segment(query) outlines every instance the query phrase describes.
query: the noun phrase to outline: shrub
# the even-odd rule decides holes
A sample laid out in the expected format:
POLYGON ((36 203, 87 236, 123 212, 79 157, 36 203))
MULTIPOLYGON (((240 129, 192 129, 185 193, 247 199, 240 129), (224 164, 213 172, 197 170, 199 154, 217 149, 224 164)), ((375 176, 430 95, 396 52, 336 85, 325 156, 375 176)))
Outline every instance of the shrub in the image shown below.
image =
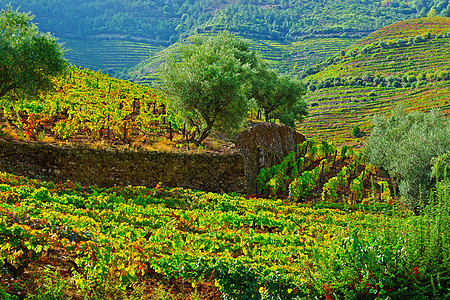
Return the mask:
POLYGON ((410 75, 407 77, 407 81, 410 83, 412 83, 416 81, 417 80, 416 76, 412 75, 410 75))
POLYGON ((361 137, 361 131, 359 126, 354 126, 352 130, 352 135, 356 137, 361 137))
POLYGON ((437 76, 439 79, 440 80, 445 80, 449 79, 449 72, 444 70, 442 71, 440 71, 437 76))
POLYGON ((396 81, 393 81, 392 84, 392 86, 396 88, 400 88, 402 86, 400 82, 396 81))
POLYGON ((417 80, 420 81, 425 79, 425 74, 423 73, 419 73, 417 76, 417 80))
POLYGON ((428 113, 415 112, 407 114, 402 107, 397 107, 390 117, 375 117, 373 130, 363 151, 369 162, 387 171, 391 177, 397 180, 401 196, 411 209, 416 208, 419 197, 427 198, 436 181, 431 178, 431 159, 450 151, 450 123, 441 112, 435 111, 428 113))
POLYGON ((431 35, 428 31, 427 33, 423 33, 421 36, 424 40, 432 38, 431 37, 431 35))
POLYGON ((418 36, 415 37, 413 41, 414 41, 414 44, 420 43, 425 41, 423 37, 418 35, 418 36))
POLYGON ((435 78, 435 74, 433 73, 427 73, 426 75, 426 79, 429 81, 433 81, 435 78))
POLYGON ((425 80, 420 80, 422 81, 418 81, 416 84, 416 86, 422 86, 427 84, 427 81, 425 80))

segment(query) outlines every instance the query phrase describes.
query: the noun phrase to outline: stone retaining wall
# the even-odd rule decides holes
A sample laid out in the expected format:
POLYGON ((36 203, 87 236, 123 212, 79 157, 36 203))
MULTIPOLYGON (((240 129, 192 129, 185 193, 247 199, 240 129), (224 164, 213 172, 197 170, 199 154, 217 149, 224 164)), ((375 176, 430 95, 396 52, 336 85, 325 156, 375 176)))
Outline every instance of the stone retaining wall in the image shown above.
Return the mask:
POLYGON ((217 192, 245 192, 247 188, 242 157, 238 154, 217 155, 206 154, 164 153, 159 152, 137 151, 101 150, 79 147, 68 147, 37 142, 21 142, 0 140, 0 170, 11 173, 44 180, 61 181, 69 180, 85 185, 95 185, 106 187, 117 185, 140 185, 152 187, 161 182, 166 186, 187 188, 217 192))

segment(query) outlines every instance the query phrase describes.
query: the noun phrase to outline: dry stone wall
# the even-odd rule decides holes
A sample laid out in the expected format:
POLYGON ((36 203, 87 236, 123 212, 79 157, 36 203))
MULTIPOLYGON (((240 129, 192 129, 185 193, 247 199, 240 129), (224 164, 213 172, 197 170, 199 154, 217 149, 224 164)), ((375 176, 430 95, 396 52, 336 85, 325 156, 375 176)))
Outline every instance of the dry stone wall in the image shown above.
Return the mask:
POLYGON ((244 172, 243 160, 239 153, 223 155, 168 153, 141 151, 99 150, 80 147, 67 147, 36 142, 21 142, 0 140, 0 171, 4 171, 19 175, 45 180, 62 181, 70 180, 85 185, 96 185, 104 187, 119 185, 140 185, 152 187, 161 182, 166 186, 188 188, 216 192, 245 192, 247 188, 244 172))
POLYGON ((238 137, 235 143, 244 159, 244 166, 247 183, 249 188, 253 189, 255 185, 255 181, 262 167, 271 167, 281 162, 284 157, 290 152, 295 150, 296 145, 306 140, 303 135, 284 125, 280 125, 273 123, 258 123, 257 125, 241 133, 238 137))

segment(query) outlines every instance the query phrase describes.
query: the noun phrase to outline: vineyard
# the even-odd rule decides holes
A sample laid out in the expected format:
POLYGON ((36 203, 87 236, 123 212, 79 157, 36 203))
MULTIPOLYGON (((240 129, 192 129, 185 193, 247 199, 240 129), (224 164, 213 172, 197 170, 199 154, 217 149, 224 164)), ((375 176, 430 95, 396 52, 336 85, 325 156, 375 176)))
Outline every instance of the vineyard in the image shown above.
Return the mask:
POLYGON ((432 108, 449 109, 450 93, 449 58, 450 24, 447 18, 423 18, 393 24, 374 33, 321 64, 310 70, 310 75, 304 79, 310 92, 306 95, 310 114, 299 128, 303 132, 312 132, 311 136, 343 142, 354 141, 359 137, 352 136, 352 128, 358 126, 366 133, 370 131, 370 121, 374 113, 386 113, 399 103, 405 104, 409 110, 428 110, 432 108))
POLYGON ((309 299, 342 297, 346 295, 351 299, 379 299, 389 297, 398 299, 415 295, 448 296, 448 269, 436 267, 436 261, 426 259, 445 254, 449 246, 448 238, 433 240, 433 236, 449 230, 448 213, 441 216, 439 222, 426 216, 417 217, 399 206, 395 196, 395 187, 350 147, 337 148, 332 144, 308 141, 302 144, 279 165, 262 171, 258 179, 258 194, 269 198, 211 193, 158 186, 154 188, 132 187, 99 188, 71 183, 42 182, 5 173, 0 174, 0 258, 4 265, 0 278, 0 295, 44 295, 58 299, 110 299, 114 298, 141 299, 237 299, 309 299), (434 291, 427 290, 431 280, 435 285, 434 291), (418 243, 425 238, 427 243, 418 243))
POLYGON ((394 198, 388 187, 388 182, 380 180, 374 166, 365 163, 361 152, 356 152, 352 147, 345 146, 338 148, 332 143, 309 140, 297 146, 296 150, 285 157, 281 163, 270 168, 262 169, 257 179, 257 196, 271 197, 288 199, 295 202, 314 201, 320 199, 326 202, 355 204, 360 203, 364 198, 366 202, 377 200, 392 204, 394 198))
POLYGON ((8 109, 3 110, 2 120, 4 124, 4 131, 16 138, 50 142, 97 143, 116 145, 144 146, 151 150, 153 145, 164 143, 173 150, 184 146, 187 137, 193 136, 197 132, 189 132, 184 128, 176 128, 167 112, 165 101, 161 93, 151 88, 139 85, 126 81, 113 78, 100 72, 93 72, 89 70, 70 67, 68 73, 54 80, 54 91, 42 96, 39 100, 23 102, 17 101, 8 109))
POLYGON ((144 42, 120 39, 120 38, 109 39, 105 38, 93 38, 85 40, 75 40, 68 38, 60 38, 60 42, 64 43, 65 53, 65 58, 75 65, 94 70, 100 70, 116 78, 128 79, 126 71, 160 50, 160 47, 148 42, 144 42))
MULTIPOLYGON (((382 29, 351 46, 351 38, 298 39, 294 42, 249 41, 252 49, 256 50, 277 69, 303 77, 308 92, 305 97, 309 105, 309 116, 298 126, 308 139, 294 148, 278 165, 261 169, 249 194, 209 192, 165 186, 160 182, 154 187, 144 186, 148 180, 136 181, 143 186, 108 186, 84 185, 70 181, 51 182, 0 172, 0 299, 166 299, 255 300, 296 299, 450 299, 450 182, 448 178, 449 152, 427 161, 422 173, 431 182, 425 198, 416 199, 412 208, 399 195, 404 181, 418 182, 377 168, 368 162, 370 155, 350 145, 371 131, 371 116, 390 113, 396 104, 403 103, 408 110, 429 110, 436 107, 450 114, 450 20, 435 17, 400 22, 382 29), (331 57, 311 67, 307 65, 333 53, 331 57)), ((70 66, 64 75, 53 80, 53 90, 36 100, 22 99, 20 93, 14 93, 15 102, 2 98, 0 140, 15 139, 108 147, 142 148, 149 150, 186 149, 201 131, 193 121, 190 125, 170 113, 161 91, 97 72, 70 66)), ((156 77, 145 72, 156 71, 169 47, 141 66, 132 74, 137 82, 151 83, 156 77)), ((158 51, 143 44, 120 42, 114 52, 125 46, 135 62, 142 58, 142 51, 158 51)), ((95 162, 84 150, 78 154, 105 169, 109 177, 129 169, 95 162)), ((110 151, 127 165, 125 157, 130 157, 131 178, 145 169, 137 159, 110 151)), ((102 60, 117 63, 114 68, 126 67, 124 59, 105 55, 102 60)), ((225 151, 209 138, 202 148, 225 151)), ((211 166, 214 173, 231 168, 230 163, 211 166)), ((179 163, 192 175, 187 156, 183 154, 179 163)), ((49 161, 50 154, 37 145, 40 156, 49 161)), ((166 168, 174 158, 162 158, 161 165, 166 168)), ((388 152, 379 151, 380 160, 388 160, 388 152)), ((74 170, 80 165, 69 160, 67 165, 74 170)), ((437 121, 425 124, 443 129, 437 121)), ((31 151, 26 151, 18 157, 31 157, 31 151)), ((16 159, 29 166, 32 160, 16 159)), ((424 151, 411 146, 420 156, 424 151)), ((181 173, 183 168, 174 168, 173 173, 181 173)), ((420 198, 423 185, 417 184, 420 198)), ((381 138, 377 146, 388 143, 381 138)), ((426 148, 431 148, 427 138, 426 148)))
MULTIPOLYGON (((249 44, 249 48, 261 54, 262 58, 270 63, 271 67, 281 73, 289 74, 292 76, 299 76, 311 65, 317 64, 323 59, 349 46, 357 40, 356 38, 346 37, 336 37, 332 38, 326 37, 320 38, 312 38, 294 42, 281 42, 266 40, 243 39, 249 44)), ((129 78, 135 82, 143 84, 150 84, 158 79, 157 71, 159 66, 164 60, 166 55, 174 49, 175 44, 157 53, 141 63, 129 73, 129 78)))

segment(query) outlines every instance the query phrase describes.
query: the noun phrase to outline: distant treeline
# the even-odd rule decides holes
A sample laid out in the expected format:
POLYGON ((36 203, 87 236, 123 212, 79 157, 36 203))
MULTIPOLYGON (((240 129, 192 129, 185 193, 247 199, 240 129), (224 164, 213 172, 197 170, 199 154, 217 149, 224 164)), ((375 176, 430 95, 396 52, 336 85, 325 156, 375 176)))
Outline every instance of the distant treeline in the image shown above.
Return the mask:
POLYGON ((43 0, 0 0, 0 6, 5 8, 8 2, 24 11, 31 11, 41 30, 53 32, 58 36, 81 38, 88 36, 102 36, 106 38, 119 35, 127 39, 147 39, 155 42, 172 43, 191 34, 207 31, 219 31, 225 29, 247 37, 262 37, 277 40, 296 40, 306 36, 330 34, 351 34, 359 31, 370 32, 397 21, 434 14, 450 17, 450 5, 448 0, 419 0, 413 1, 391 0, 378 1, 368 0, 343 0, 339 1, 319 0, 239 0, 235 1, 223 0, 137 0, 130 1, 116 0, 79 0, 65 1, 43 0))

